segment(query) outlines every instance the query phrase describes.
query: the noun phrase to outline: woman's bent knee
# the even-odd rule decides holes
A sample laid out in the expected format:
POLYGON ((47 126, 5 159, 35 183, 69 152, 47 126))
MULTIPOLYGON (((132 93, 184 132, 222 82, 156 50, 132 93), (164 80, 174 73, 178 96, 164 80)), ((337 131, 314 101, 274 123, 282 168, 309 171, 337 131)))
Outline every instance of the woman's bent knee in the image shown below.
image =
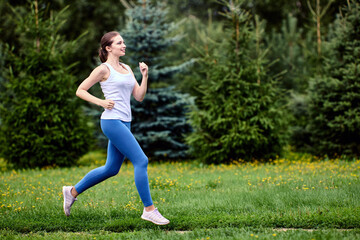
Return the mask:
POLYGON ((148 157, 144 155, 145 156, 140 157, 142 158, 137 159, 137 164, 134 165, 134 166, 136 165, 136 167, 144 168, 146 169, 148 165, 148 157))
POLYGON ((107 177, 112 177, 118 174, 119 170, 120 169, 109 168, 105 170, 105 175, 106 173, 107 177))

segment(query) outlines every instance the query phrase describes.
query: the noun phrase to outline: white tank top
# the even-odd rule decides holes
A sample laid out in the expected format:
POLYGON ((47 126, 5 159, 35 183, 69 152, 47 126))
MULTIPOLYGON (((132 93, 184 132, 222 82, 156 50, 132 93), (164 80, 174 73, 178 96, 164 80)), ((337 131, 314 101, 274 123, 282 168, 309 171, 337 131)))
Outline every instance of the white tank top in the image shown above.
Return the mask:
POLYGON ((121 64, 125 66, 129 73, 125 74, 120 73, 114 69, 111 65, 107 63, 103 63, 109 68, 110 74, 107 80, 100 83, 102 91, 106 99, 112 99, 115 103, 114 108, 110 110, 109 109, 105 109, 101 116, 101 119, 118 119, 129 123, 132 119, 131 108, 130 103, 130 99, 136 80, 131 72, 130 67, 125 64, 121 64))

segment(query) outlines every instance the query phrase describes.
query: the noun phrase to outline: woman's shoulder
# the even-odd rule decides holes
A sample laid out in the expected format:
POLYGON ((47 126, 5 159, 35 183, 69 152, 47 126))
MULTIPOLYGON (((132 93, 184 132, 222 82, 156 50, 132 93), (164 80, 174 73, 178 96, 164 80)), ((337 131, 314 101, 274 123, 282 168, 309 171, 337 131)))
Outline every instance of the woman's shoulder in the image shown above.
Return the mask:
POLYGON ((100 64, 100 65, 96 67, 93 71, 94 74, 99 75, 107 75, 110 71, 110 70, 106 64, 100 64))
POLYGON ((122 65, 129 70, 131 70, 130 66, 122 62, 120 62, 118 63, 122 65))
POLYGON ((97 70, 102 73, 106 73, 110 71, 110 70, 109 66, 105 63, 103 63, 101 64, 94 69, 95 70, 97 70))

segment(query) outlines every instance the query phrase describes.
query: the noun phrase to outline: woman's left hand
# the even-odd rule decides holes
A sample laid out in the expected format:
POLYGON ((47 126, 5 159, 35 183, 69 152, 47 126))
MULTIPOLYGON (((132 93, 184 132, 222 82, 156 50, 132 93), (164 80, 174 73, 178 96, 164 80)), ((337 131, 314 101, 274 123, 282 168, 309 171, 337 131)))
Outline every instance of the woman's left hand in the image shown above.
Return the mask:
POLYGON ((147 76, 148 74, 148 66, 143 62, 139 62, 139 67, 141 72, 143 76, 147 76))

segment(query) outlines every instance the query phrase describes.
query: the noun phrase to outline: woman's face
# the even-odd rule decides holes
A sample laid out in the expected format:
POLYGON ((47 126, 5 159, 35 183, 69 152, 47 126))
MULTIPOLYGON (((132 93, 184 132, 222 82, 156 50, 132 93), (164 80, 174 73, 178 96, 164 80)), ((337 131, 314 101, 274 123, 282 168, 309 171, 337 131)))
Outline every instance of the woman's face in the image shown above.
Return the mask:
POLYGON ((126 46, 123 39, 120 35, 118 35, 113 38, 113 42, 110 46, 106 47, 108 52, 115 55, 116 56, 120 57, 125 55, 126 46))

